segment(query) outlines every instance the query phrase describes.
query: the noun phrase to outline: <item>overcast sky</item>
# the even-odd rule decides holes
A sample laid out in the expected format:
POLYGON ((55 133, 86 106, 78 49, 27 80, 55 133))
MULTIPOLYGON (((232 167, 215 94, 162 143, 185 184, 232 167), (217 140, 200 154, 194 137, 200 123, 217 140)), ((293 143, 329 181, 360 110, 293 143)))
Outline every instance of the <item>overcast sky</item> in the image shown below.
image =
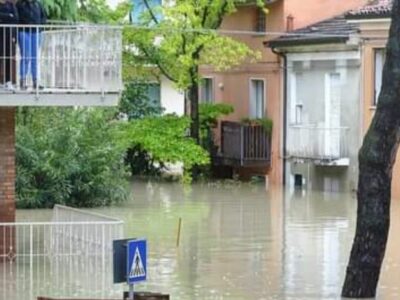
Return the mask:
POLYGON ((120 0, 107 0, 107 3, 113 8, 115 8, 118 3, 122 1, 120 0))

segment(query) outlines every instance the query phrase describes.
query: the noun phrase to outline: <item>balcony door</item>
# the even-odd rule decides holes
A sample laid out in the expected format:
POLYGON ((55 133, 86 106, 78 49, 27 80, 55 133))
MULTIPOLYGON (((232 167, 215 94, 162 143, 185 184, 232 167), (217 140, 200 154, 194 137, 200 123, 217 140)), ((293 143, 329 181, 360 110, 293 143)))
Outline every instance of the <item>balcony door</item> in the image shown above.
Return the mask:
POLYGON ((324 150, 325 157, 338 158, 340 157, 340 122, 341 100, 341 82, 340 73, 332 73, 326 74, 325 79, 325 129, 323 130, 324 150))

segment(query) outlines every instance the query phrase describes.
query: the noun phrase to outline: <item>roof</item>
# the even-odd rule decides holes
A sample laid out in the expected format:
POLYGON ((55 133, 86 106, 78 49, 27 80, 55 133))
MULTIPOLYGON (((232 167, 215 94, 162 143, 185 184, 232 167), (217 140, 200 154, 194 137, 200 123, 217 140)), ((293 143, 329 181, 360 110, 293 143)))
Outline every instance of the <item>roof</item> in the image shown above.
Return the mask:
POLYGON ((368 4, 360 8, 353 10, 348 13, 346 17, 349 18, 353 19, 366 18, 383 18, 390 17, 391 12, 393 3, 393 0, 373 0, 368 4))
POLYGON ((266 43, 270 47, 295 46, 300 45, 321 44, 334 43, 345 43, 351 34, 358 32, 358 25, 356 24, 347 22, 344 15, 341 15, 303 28, 290 32, 290 35, 282 36, 266 43))

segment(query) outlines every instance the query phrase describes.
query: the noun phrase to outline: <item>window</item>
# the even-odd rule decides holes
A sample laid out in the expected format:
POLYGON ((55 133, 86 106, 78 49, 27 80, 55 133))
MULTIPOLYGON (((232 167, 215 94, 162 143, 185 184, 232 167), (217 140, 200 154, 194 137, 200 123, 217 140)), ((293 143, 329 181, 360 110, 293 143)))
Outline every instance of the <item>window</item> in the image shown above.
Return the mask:
POLYGON ((301 90, 300 90, 298 90, 298 85, 300 89, 303 85, 302 84, 298 84, 298 82, 302 83, 303 78, 301 73, 292 72, 289 76, 288 81, 289 91, 288 91, 290 110, 289 120, 290 124, 294 124, 298 125, 303 123, 303 104, 299 97, 303 95, 300 94, 301 90))
POLYGON ((295 174, 294 177, 294 182, 295 188, 302 188, 303 186, 303 176, 300 174, 295 174))
POLYGON ((303 109, 303 105, 299 103, 297 103, 295 107, 296 108, 295 111, 295 124, 297 125, 302 124, 302 117, 303 109))
POLYGON ((385 49, 376 49, 375 52, 375 59, 374 57, 375 63, 375 68, 374 73, 375 77, 374 94, 373 105, 376 105, 378 101, 379 94, 382 86, 382 75, 384 63, 386 58, 386 54, 385 49))
POLYGON ((260 32, 265 32, 266 30, 266 14, 263 9, 259 8, 257 11, 256 21, 255 30, 255 31, 260 32))
POLYGON ((265 104, 265 87, 264 80, 254 79, 253 78, 250 82, 250 117, 253 118, 263 118, 264 116, 265 104))
POLYGON ((160 84, 156 83, 150 83, 146 85, 147 87, 147 96, 150 103, 155 107, 161 107, 161 93, 160 84))
POLYGON ((214 82, 212 78, 203 78, 201 83, 200 96, 201 97, 200 100, 202 102, 210 103, 214 102, 214 82))
MULTIPOLYGON (((143 21, 141 19, 148 11, 145 1, 146 0, 132 0, 133 5, 132 10, 130 16, 131 23, 136 24, 140 23, 143 21)), ((156 8, 161 7, 162 3, 162 0, 147 0, 147 5, 148 3, 149 7, 153 9, 153 13, 154 13, 157 19, 161 19, 161 15, 159 9, 156 8)))

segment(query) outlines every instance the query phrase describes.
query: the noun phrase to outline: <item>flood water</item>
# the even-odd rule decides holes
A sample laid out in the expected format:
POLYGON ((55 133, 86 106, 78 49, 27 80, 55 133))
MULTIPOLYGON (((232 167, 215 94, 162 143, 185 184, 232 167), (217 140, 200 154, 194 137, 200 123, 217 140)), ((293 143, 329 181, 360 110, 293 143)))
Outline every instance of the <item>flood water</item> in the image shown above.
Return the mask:
MULTIPOLYGON (((310 192, 288 191, 273 189, 266 190, 264 186, 241 183, 211 184, 198 184, 187 190, 178 184, 135 182, 133 186, 132 200, 116 207, 94 210, 125 221, 125 237, 144 237, 148 239, 149 254, 148 265, 148 283, 137 285, 137 289, 169 293, 172 299, 194 300, 219 299, 285 299, 289 300, 338 299, 354 232, 356 208, 355 195, 310 192), (179 218, 182 218, 182 228, 179 247, 177 245, 177 230, 179 218)), ((379 289, 379 299, 400 299, 398 279, 400 274, 400 245, 399 241, 400 219, 399 201, 393 201, 392 229, 379 289)), ((50 211, 18 211, 18 219, 23 220, 45 220, 50 216, 50 211)), ((117 285, 100 294, 118 299, 125 285, 117 285)), ((91 296, 90 291, 82 290, 78 296, 91 296)))

